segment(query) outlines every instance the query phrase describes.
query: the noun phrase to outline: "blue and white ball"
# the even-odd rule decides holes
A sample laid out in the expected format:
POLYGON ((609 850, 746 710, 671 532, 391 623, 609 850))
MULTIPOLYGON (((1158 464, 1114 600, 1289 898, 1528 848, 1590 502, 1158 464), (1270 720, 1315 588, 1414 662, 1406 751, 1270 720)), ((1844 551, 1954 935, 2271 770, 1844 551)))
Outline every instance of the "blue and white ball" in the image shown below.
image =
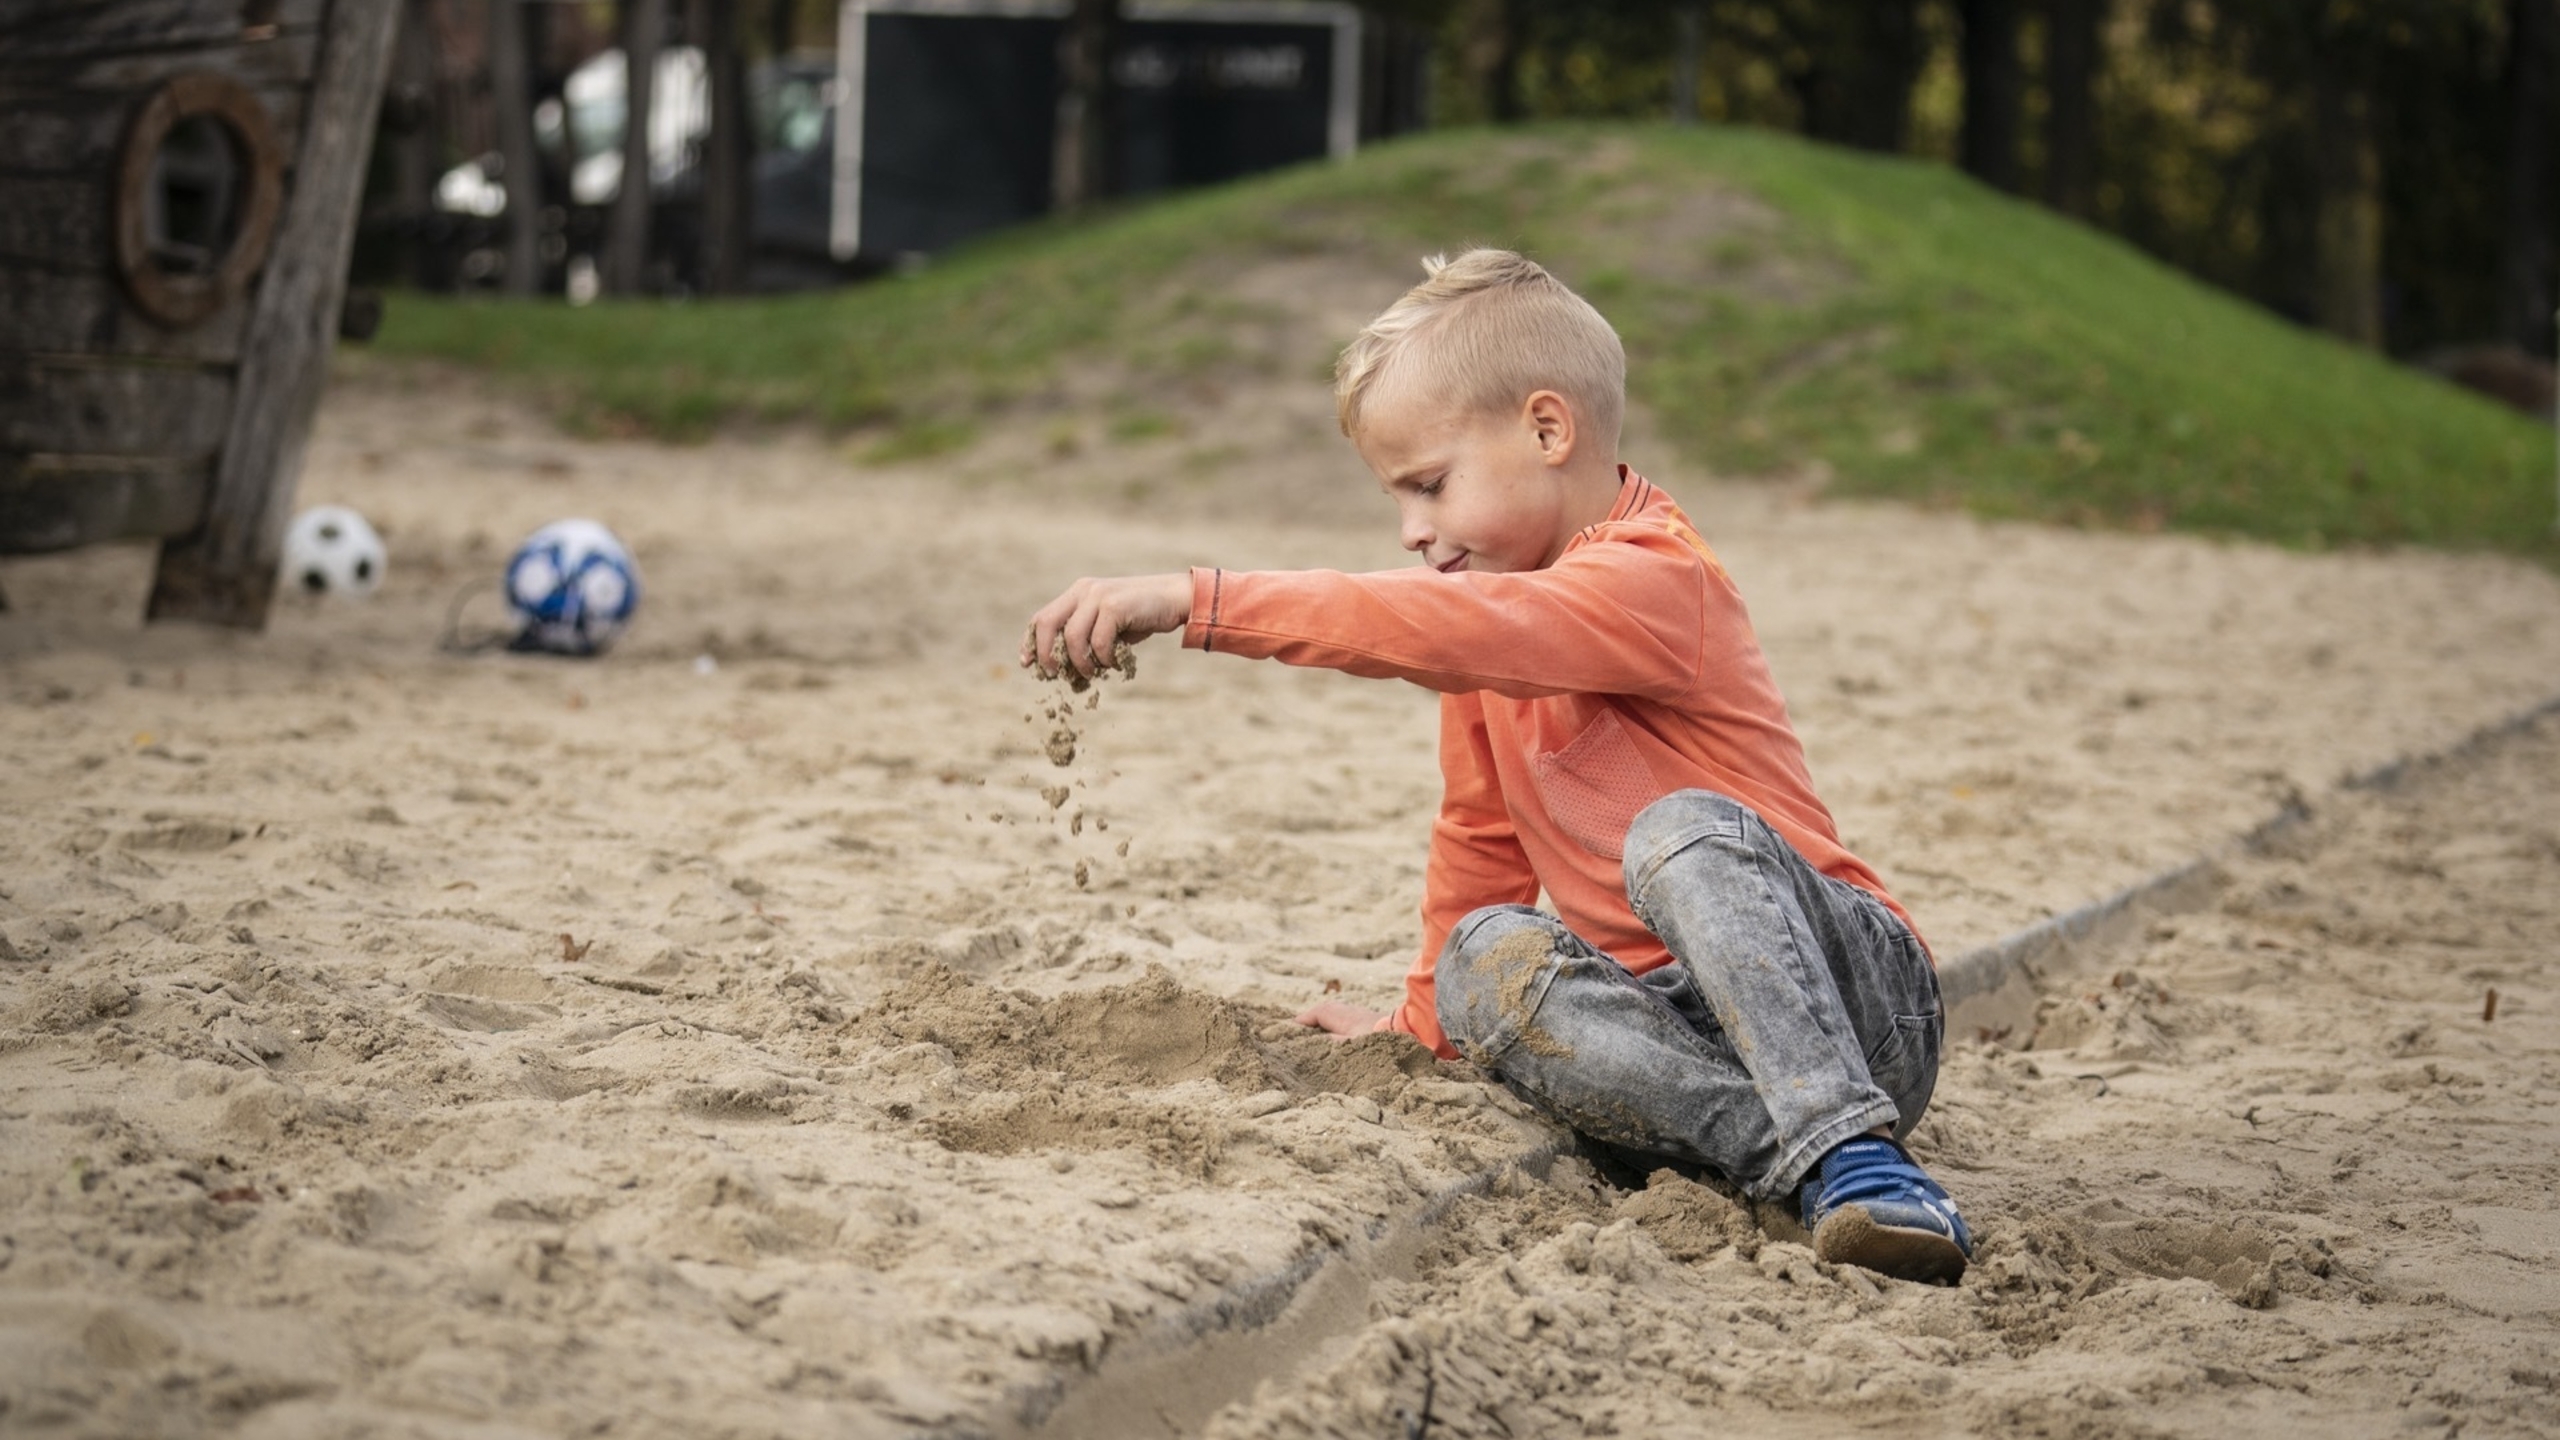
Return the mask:
POLYGON ((641 588, 636 567, 627 549, 605 526, 590 519, 568 519, 545 525, 526 538, 512 556, 505 575, 506 601, 518 627, 513 649, 580 656, 600 655, 623 632, 637 607, 641 588))

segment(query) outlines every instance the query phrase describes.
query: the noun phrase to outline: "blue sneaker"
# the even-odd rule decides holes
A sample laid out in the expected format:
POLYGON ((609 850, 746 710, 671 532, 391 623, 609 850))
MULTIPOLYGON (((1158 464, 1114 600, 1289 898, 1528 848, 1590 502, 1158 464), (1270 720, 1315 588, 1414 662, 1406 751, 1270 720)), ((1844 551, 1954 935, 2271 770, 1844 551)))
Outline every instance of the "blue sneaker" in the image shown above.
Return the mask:
POLYGON ((1972 1252, 1970 1234, 1951 1197, 1895 1141, 1863 1135, 1840 1144, 1822 1158, 1801 1189, 1801 1214, 1819 1260, 1856 1265, 1897 1279, 1953 1283, 1965 1272, 1972 1252))

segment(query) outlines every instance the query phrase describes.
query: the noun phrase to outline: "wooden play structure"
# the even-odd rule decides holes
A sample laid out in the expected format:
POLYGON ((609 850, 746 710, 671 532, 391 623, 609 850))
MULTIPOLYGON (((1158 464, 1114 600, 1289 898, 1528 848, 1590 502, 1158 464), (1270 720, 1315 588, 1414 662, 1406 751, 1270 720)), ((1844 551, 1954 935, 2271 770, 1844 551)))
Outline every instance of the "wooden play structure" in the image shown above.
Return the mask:
POLYGON ((267 615, 300 466, 337 331, 358 200, 400 5, 392 0, 0 0, 0 555, 39 553, 129 538, 162 542, 146 615, 257 629, 267 615))

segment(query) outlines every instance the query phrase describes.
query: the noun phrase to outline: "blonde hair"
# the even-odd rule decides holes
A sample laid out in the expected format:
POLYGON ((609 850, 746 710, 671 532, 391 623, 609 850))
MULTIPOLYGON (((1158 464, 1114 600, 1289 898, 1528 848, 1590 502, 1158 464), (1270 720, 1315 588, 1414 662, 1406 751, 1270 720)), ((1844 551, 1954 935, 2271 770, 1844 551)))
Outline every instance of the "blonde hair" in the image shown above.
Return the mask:
POLYGON ((1340 354, 1335 369, 1335 395, 1341 432, 1356 439, 1364 408, 1385 377, 1476 413, 1505 413, 1538 389, 1553 389, 1573 404, 1582 422, 1614 449, 1624 412, 1625 360, 1620 338, 1599 312, 1539 265, 1512 251, 1475 247, 1452 259, 1439 254, 1422 260, 1427 277, 1373 320, 1340 354))

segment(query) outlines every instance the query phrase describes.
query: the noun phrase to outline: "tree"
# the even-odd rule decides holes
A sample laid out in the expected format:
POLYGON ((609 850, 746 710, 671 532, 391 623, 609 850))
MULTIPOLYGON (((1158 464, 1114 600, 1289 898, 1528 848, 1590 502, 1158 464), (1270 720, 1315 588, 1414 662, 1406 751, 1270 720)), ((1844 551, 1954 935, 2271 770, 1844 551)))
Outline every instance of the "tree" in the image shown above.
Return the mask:
POLYGON ((1457 64, 1479 117, 1498 123, 1512 123, 1526 117, 1527 109, 1521 81, 1521 66, 1528 49, 1525 30, 1530 18, 1523 0, 1464 0, 1457 10, 1457 64))
POLYGON ((2529 350, 2550 354, 2554 339, 2550 165, 2556 0, 2511 0, 2508 6, 2506 95, 2508 110, 2505 201, 2497 321, 2504 338, 2529 350))
MULTIPOLYGON (((2447 221, 2479 202, 2480 155, 2495 145, 2486 134, 2467 144, 2460 135, 2485 108, 2472 103, 2464 59, 2481 35, 2488 8, 2471 0, 2221 0, 2234 19, 2234 34, 2250 49, 2250 67, 2278 90, 2307 100, 2311 224, 2309 313, 2317 324, 2351 343, 2380 349, 2410 299, 2407 285, 2395 286, 2396 304, 2385 306, 2386 274, 2403 273, 2412 236, 2458 229, 2447 221)), ((2456 310, 2439 309, 2436 324, 2460 324, 2456 310)), ((2446 252, 2435 263, 2460 263, 2446 252)))
POLYGON ((2382 178, 2371 93, 2348 64, 2321 64, 2313 80, 2318 194, 2314 226, 2315 260, 2314 312, 2321 327, 2357 345, 2379 349, 2383 338, 2381 280, 2383 263, 2382 178))
POLYGON ((2023 106, 2023 74, 2019 51, 2020 0, 1960 0, 1963 95, 1959 163, 1966 172, 1999 189, 2014 192, 2019 189, 2019 136, 2023 106))
POLYGON ((2050 0, 2046 29, 2045 82, 2048 99, 2045 123, 2045 162, 2043 190, 2046 203, 2060 212, 2086 220, 2094 214, 2096 124, 2094 91, 2109 0, 2050 0))
POLYGON ((705 54, 710 115, 701 158, 702 284, 707 293, 734 293, 744 288, 751 244, 753 194, 749 160, 753 152, 737 6, 730 0, 693 0, 687 28, 705 54))
POLYGON ((1671 117, 1675 124, 1695 124, 1700 118, 1699 93, 1700 68, 1705 26, 1704 6, 1696 3, 1680 3, 1674 10, 1674 54, 1671 117))
POLYGON ((1926 57, 1915 0, 1862 0, 1850 6, 1798 0, 1782 8, 1780 33, 1787 39, 1783 72, 1801 107, 1803 131, 1814 138, 1886 153, 1897 153, 1904 147, 1913 88, 1926 57))
POLYGON ((499 144, 500 176, 506 195, 507 246, 503 286, 509 294, 534 294, 540 283, 539 230, 543 201, 531 119, 532 101, 527 63, 526 8, 516 0, 488 0, 490 82, 499 144))
POLYGON ((652 218, 650 120, 657 63, 666 30, 668 0, 623 0, 621 45, 625 61, 625 115, 620 182, 608 220, 603 280, 609 292, 634 295, 642 290, 647 278, 652 218))
POLYGON ((1119 110, 1111 69, 1122 21, 1120 0, 1074 0, 1060 43, 1059 67, 1060 81, 1053 167, 1053 203, 1060 210, 1076 210, 1112 193, 1119 110))
POLYGON ((398 265, 399 278, 411 285, 427 284, 429 270, 421 231, 433 209, 434 186, 443 164, 437 99, 435 38, 424 0, 402 0, 389 81, 386 86, 377 131, 377 149, 389 151, 392 173, 391 211, 401 238, 398 265))
POLYGON ((2153 48, 2197 58, 2199 84, 2219 78, 2228 103, 2219 126, 2247 137, 2228 163, 2256 170, 2254 212, 2230 216, 2230 230, 2250 232, 2256 253, 2240 266, 2243 286, 2264 301, 2363 346, 2454 338, 2478 323, 2480 283, 2462 276, 2491 274, 2483 261, 2495 223, 2483 202, 2498 141, 2496 109, 2476 102, 2496 81, 2494 66, 2483 72, 2494 33, 2489 22, 2506 0, 2215 0, 2209 5, 2152 5, 2149 40, 2153 48))

